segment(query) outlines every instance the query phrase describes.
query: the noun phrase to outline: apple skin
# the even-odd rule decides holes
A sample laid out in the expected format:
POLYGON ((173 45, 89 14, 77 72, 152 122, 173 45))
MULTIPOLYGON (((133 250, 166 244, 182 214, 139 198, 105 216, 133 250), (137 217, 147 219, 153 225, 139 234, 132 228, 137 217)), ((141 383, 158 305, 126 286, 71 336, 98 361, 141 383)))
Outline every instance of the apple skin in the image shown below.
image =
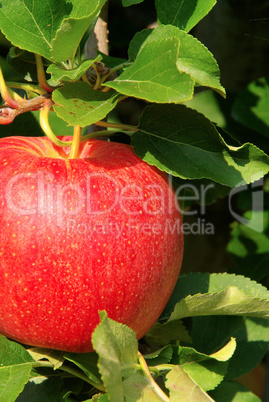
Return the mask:
MULTIPOLYGON (((171 295, 180 271, 183 253, 183 237, 181 229, 181 217, 176 198, 166 174, 138 158, 129 145, 96 140, 90 140, 81 144, 78 159, 67 159, 70 149, 57 147, 46 138, 9 137, 0 139, 0 282, 0 333, 25 344, 74 352, 92 352, 91 335, 100 321, 98 311, 106 310, 109 317, 131 327, 139 339, 146 333, 158 318, 171 295)), ((60 138, 64 140, 70 140, 69 136, 60 138)))

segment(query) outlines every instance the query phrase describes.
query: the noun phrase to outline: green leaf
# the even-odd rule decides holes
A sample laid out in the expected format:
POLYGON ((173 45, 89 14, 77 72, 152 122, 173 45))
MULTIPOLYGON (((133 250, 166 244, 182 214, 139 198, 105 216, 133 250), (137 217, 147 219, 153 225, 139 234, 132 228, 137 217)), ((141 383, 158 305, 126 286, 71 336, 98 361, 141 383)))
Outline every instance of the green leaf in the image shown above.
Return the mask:
POLYGON ((81 354, 73 353, 69 353, 64 355, 65 359, 73 363, 78 367, 93 381, 97 383, 100 383, 100 375, 98 371, 97 365, 98 357, 96 353, 85 353, 81 354))
POLYGON ((260 398, 259 398, 242 385, 236 382, 230 382, 226 381, 222 383, 215 390, 210 392, 210 394, 214 399, 215 401, 222 402, 261 402, 260 398))
POLYGON ((216 4, 216 0, 167 0, 164 2, 161 0, 155 0, 157 15, 159 23, 164 24, 171 24, 179 27, 179 28, 188 32, 203 18, 207 15, 212 8, 216 4))
POLYGON ((10 341, 5 337, 0 335, 0 400, 7 402, 14 402, 18 396, 22 391, 25 385, 29 380, 32 367, 34 361, 27 351, 19 344, 15 342, 10 341))
MULTIPOLYGON (((150 45, 165 39, 170 40, 173 38, 177 38, 180 43, 176 65, 179 71, 188 74, 200 85, 211 87, 225 97, 225 91, 220 82, 220 73, 218 65, 213 56, 204 45, 191 35, 190 35, 174 26, 161 26, 154 29, 143 30, 135 35, 130 44, 128 52, 130 60, 135 60, 136 56, 138 58, 145 47, 150 45)), ((169 76, 167 76, 165 81, 169 82, 169 76)))
POLYGON ((2 401, 9 402, 14 402, 18 396, 23 390, 25 385, 28 381, 30 376, 31 368, 31 363, 23 363, 18 365, 15 364, 8 367, 0 367, 0 397, 2 401))
POLYGON ((225 89, 221 86, 220 81, 220 73, 218 65, 212 54, 209 51, 204 45, 191 35, 190 35, 183 31, 178 31, 178 37, 180 41, 179 58, 178 56, 177 65, 178 69, 190 75, 199 85, 210 87, 214 89, 223 96, 225 97, 225 89))
POLYGON ((126 7, 141 3, 145 0, 122 0, 122 3, 124 7, 126 7))
MULTIPOLYGON (((124 394, 122 380, 122 373, 121 366, 126 364, 131 365, 137 362, 138 350, 138 346, 135 334, 132 330, 125 325, 116 322, 108 318, 105 312, 100 312, 101 322, 93 333, 92 338, 93 347, 99 356, 98 365, 102 378, 104 384, 111 400, 122 402, 124 401, 124 394)), ((130 372, 129 368, 126 372, 130 372)))
POLYGON ((157 321, 145 336, 146 341, 150 344, 161 345, 165 345, 173 341, 177 341, 191 343, 191 339, 189 334, 181 320, 175 320, 177 321, 172 321, 166 324, 162 324, 157 321))
MULTIPOLYGON (((163 318, 171 317, 163 324, 159 324, 161 333, 166 333, 170 328, 177 327, 177 323, 184 317, 190 317, 227 315, 232 316, 238 315, 242 316, 268 318, 269 304, 269 291, 261 285, 242 276, 238 276, 231 274, 206 274, 192 273, 187 275, 180 275, 172 296, 163 313, 163 318)), ((202 336, 202 334, 205 329, 205 324, 201 320, 201 327, 198 331, 198 336, 202 336)), ((236 335, 228 332, 223 342, 230 336, 236 335)), ((216 346, 221 347, 223 343, 216 346)), ((225 332, 221 330, 222 335, 225 332)))
POLYGON ((235 119, 242 124, 247 127, 269 138, 269 113, 268 109, 269 97, 269 82, 267 78, 261 78, 256 81, 249 84, 237 97, 233 107, 232 114, 235 119))
POLYGON ((170 315, 173 310, 176 303, 191 295, 215 293, 224 291, 230 286, 236 287, 241 291, 250 297, 255 296, 261 299, 269 299, 269 291, 265 287, 258 283, 249 279, 249 278, 239 275, 223 273, 216 274, 202 273, 190 273, 186 274, 181 274, 174 289, 173 293, 164 311, 164 315, 170 315))
POLYGON ((49 361, 49 362, 53 364, 55 370, 61 367, 64 361, 63 354, 65 352, 60 351, 42 348, 36 348, 38 347, 34 348, 28 349, 28 353, 31 355, 34 360, 39 361, 44 359, 49 361))
POLYGON ((228 243, 227 250, 234 260, 235 264, 228 270, 233 271, 238 274, 243 274, 255 280, 259 281, 269 275, 269 211, 264 211, 259 211, 247 212, 243 215, 243 219, 245 219, 252 224, 245 224, 237 222, 234 222, 232 229, 230 242, 228 243), (260 227, 259 231, 254 229, 260 227))
POLYGON ((118 66, 124 63, 127 63, 127 60, 122 58, 109 56, 99 51, 98 50, 98 54, 102 56, 102 63, 111 68, 118 66))
POLYGON ((213 317, 196 317, 192 319, 193 324, 192 337, 194 347, 201 352, 208 354, 224 345, 227 338, 232 337, 236 338, 237 346, 236 350, 229 363, 229 369, 225 379, 234 379, 246 374, 260 363, 267 351, 269 339, 269 323, 268 319, 264 319, 241 317, 219 316, 213 317))
MULTIPOLYGON (((139 52, 147 43, 147 38, 149 42, 150 41, 155 41, 158 39, 152 35, 154 35, 154 29, 150 28, 152 29, 145 29, 141 31, 136 33, 129 44, 128 51, 128 53, 129 61, 133 62, 137 57, 139 52)), ((158 29, 157 32, 159 32, 158 29)))
POLYGON ((14 3, 7 0, 1 1, 0 18, 0 29, 13 45, 25 50, 36 53, 56 62, 63 62, 69 59, 73 59, 79 43, 90 24, 99 13, 106 0, 72 0, 72 2, 63 0, 48 0, 45 2, 39 2, 35 0, 19 0, 14 3), (65 39, 68 35, 68 41, 65 39))
POLYGON ((73 81, 77 80, 90 68, 92 64, 102 59, 102 55, 100 55, 96 57, 96 58, 84 60, 80 65, 72 69, 66 69, 62 66, 56 65, 57 64, 52 64, 48 67, 47 72, 51 74, 51 77, 54 82, 69 81, 73 81))
POLYGON ((121 96, 114 91, 106 92, 94 91, 87 83, 78 81, 73 83, 68 83, 64 86, 54 91, 52 96, 54 103, 55 101, 54 109, 58 116, 72 125, 79 125, 84 127, 102 119, 115 107, 121 96))
POLYGON ((48 0, 41 2, 33 0, 17 0, 15 3, 8 0, 1 1, 0 16, 0 28, 9 41, 14 45, 22 49, 35 53, 37 53, 47 58, 50 58, 50 51, 52 47, 51 43, 57 32, 64 17, 70 13, 72 6, 72 4, 63 0, 48 0))
POLYGON ((79 44, 84 34, 91 23, 99 13, 107 0, 72 0, 72 9, 67 18, 64 18, 59 29, 51 42, 50 59, 56 62, 62 62, 68 59, 74 59, 75 54, 79 44), (67 36, 69 40, 66 40, 67 36))
POLYGON ((176 36, 172 36, 168 33, 163 38, 155 36, 153 30, 146 41, 140 49, 136 59, 131 66, 126 69, 120 76, 113 81, 106 82, 106 86, 113 88, 125 95, 144 99, 151 102, 166 103, 177 103, 191 99, 193 92, 193 87, 194 83, 189 75, 179 71, 176 65, 179 49, 179 41, 176 36))
POLYGON ((195 383, 183 369, 181 366, 176 366, 166 375, 166 381, 165 385, 170 391, 170 401, 173 402, 199 401, 200 402, 213 402, 213 399, 207 394, 203 391, 199 385, 195 383))
POLYGON ((192 296, 188 296, 182 301, 177 304, 169 319, 170 321, 187 317, 213 315, 234 315, 258 317, 265 318, 269 318, 269 293, 267 299, 261 299, 257 297, 247 295, 235 286, 230 286, 221 292, 204 294, 199 294, 192 296))
POLYGON ((269 157, 252 144, 247 143, 238 148, 227 145, 217 131, 214 125, 202 115, 197 112, 182 105, 152 105, 145 108, 140 120, 139 130, 132 137, 132 145, 136 154, 150 165, 155 165, 161 170, 184 179, 197 179, 206 178, 231 187, 244 183, 249 183, 259 179, 269 171, 269 157))
POLYGON ((149 354, 143 356, 149 366, 151 366, 168 363, 171 359, 173 354, 173 349, 171 345, 166 345, 161 349, 153 352, 149 354))
POLYGON ((205 354, 197 352, 195 349, 187 347, 174 347, 175 353, 173 359, 173 364, 180 365, 188 376, 205 391, 211 390, 217 387, 223 379, 227 371, 230 359, 234 353, 237 345, 233 337, 221 350, 209 356, 205 354))

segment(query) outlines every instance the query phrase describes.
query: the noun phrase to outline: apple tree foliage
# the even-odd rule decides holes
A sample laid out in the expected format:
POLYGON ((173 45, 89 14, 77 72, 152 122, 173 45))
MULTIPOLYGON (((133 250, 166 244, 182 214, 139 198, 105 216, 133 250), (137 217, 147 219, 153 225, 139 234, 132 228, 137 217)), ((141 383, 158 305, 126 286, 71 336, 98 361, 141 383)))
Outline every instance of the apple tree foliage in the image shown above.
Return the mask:
MULTIPOLYGON (((107 137, 121 131, 128 136, 136 154, 145 161, 172 175, 181 183, 188 180, 195 185, 205 182, 214 183, 214 190, 207 201, 212 202, 223 196, 240 184, 248 185, 265 177, 269 171, 268 147, 264 146, 269 136, 269 116, 268 112, 269 86, 266 77, 251 83, 235 100, 232 113, 236 121, 257 133, 256 141, 241 133, 236 138, 225 131, 225 117, 222 113, 217 99, 227 97, 221 82, 218 64, 208 49, 190 33, 191 29, 210 12, 216 0, 155 0, 158 26, 137 32, 130 42, 125 60, 98 52, 96 57, 85 60, 84 47, 93 30, 99 14, 107 0, 16 0, 1 0, 0 5, 0 29, 11 44, 7 58, 0 61, 10 92, 33 99, 44 94, 38 83, 35 54, 42 62, 51 91, 54 112, 50 113, 50 123, 58 135, 70 133, 71 126, 87 127, 106 118, 109 123, 119 104, 129 98, 141 100, 144 106, 138 125, 108 124, 107 137), (105 72, 99 71, 101 62, 105 72)), ((227 267, 228 273, 185 273, 180 276, 173 293, 162 315, 139 344, 133 331, 126 326, 111 320, 104 312, 100 312, 100 323, 93 335, 92 341, 95 353, 78 354, 27 347, 0 336, 0 400, 7 402, 18 401, 91 401, 95 402, 172 401, 260 401, 258 397, 235 380, 250 371, 264 358, 269 340, 269 293, 265 285, 269 272, 269 211, 265 210, 253 213, 251 227, 238 222, 234 222, 227 250, 237 267, 227 267), (264 220, 263 232, 254 231, 260 220, 264 220)), ((31 135, 44 135, 36 120, 36 112, 30 110, 28 114, 20 114, 10 126, 0 126, 1 136, 11 135, 15 129, 18 134, 27 135, 31 126, 31 135)), ((138 5, 144 0, 122 0, 122 7, 138 5)), ((268 183, 265 178, 264 192, 268 193, 268 183)), ((250 213, 246 205, 244 215, 246 219, 250 213)))

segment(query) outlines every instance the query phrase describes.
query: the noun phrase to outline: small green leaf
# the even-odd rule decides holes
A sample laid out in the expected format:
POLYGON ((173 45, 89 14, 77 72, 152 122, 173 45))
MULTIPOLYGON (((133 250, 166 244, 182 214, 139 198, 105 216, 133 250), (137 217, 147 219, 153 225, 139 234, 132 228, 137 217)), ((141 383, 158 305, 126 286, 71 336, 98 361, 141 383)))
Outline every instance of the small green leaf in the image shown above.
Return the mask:
POLYGON ((219 348, 225 343, 227 338, 232 337, 236 338, 237 346, 234 354, 229 362, 229 369, 225 379, 234 379, 246 374, 259 364, 265 355, 268 348, 269 328, 269 323, 268 319, 262 319, 245 317, 219 316, 212 316, 210 317, 194 317, 192 320, 192 331, 193 347, 203 353, 208 354, 219 348))
POLYGON ((249 84, 237 97, 233 107, 232 114, 235 119, 242 124, 247 127, 263 135, 267 138, 269 138, 269 113, 268 109, 269 97, 269 82, 267 78, 261 78, 256 81, 249 84))
MULTIPOLYGON (((134 61, 138 57, 145 47, 165 39, 170 40, 173 38, 177 38, 180 43, 176 65, 179 71, 188 74, 200 85, 211 87, 225 97, 225 91, 220 82, 220 73, 218 65, 213 56, 204 45, 191 35, 173 26, 166 25, 157 27, 154 29, 147 29, 137 33, 132 40, 129 47, 128 52, 130 60, 134 61)), ((169 76, 167 76, 167 84, 169 81, 169 76)))
POLYGON ((52 96, 55 103, 54 109, 58 116, 72 125, 79 125, 84 127, 102 119, 115 107, 121 96, 114 91, 106 92, 94 91, 87 83, 78 81, 74 83, 68 83, 61 88, 54 91, 52 96))
POLYGON ((149 366, 151 366, 168 363, 171 359, 173 354, 173 349, 171 345, 166 345, 161 349, 153 352, 149 354, 143 356, 149 366))
POLYGON ((259 398, 246 388, 242 385, 236 382, 230 382, 226 381, 222 383, 215 389, 216 390, 210 392, 210 394, 214 399, 215 401, 222 402, 261 402, 260 398, 259 398))
POLYGON ((234 353, 236 347, 236 343, 233 337, 226 345, 217 352, 208 356, 208 355, 199 352, 192 348, 186 347, 174 347, 174 351, 173 364, 180 365, 188 376, 205 391, 211 390, 217 387, 223 379, 227 371, 230 359, 234 353))
MULTIPOLYGON (((124 401, 124 395, 122 379, 122 365, 131 365, 138 362, 137 361, 138 346, 135 334, 131 329, 124 325, 107 318, 107 316, 104 312, 100 312, 101 322, 93 333, 92 340, 93 346, 99 356, 98 365, 104 384, 111 400, 122 402, 124 401)), ((128 372, 133 371, 129 366, 128 372)))
POLYGON ((194 82, 188 74, 179 72, 176 66, 176 62, 178 58, 179 45, 179 41, 177 37, 170 36, 163 39, 157 38, 151 41, 149 39, 140 50, 136 59, 131 66, 126 69, 120 76, 113 81, 106 82, 106 86, 113 88, 125 95, 140 98, 151 102, 166 103, 177 103, 191 99, 193 92, 193 88, 194 82))
POLYGON ((25 385, 28 381, 30 377, 30 374, 34 360, 26 350, 19 344, 15 342, 10 341, 5 337, 0 335, 0 400, 7 402, 14 402, 18 396, 23 390, 25 385))
POLYGON ((98 358, 97 354, 92 352, 93 353, 85 353, 81 354, 75 353, 69 353, 64 355, 65 359, 73 363, 78 367, 93 381, 97 383, 100 383, 100 375, 98 371, 97 364, 98 358))
POLYGON ((146 341, 150 344, 161 345, 165 345, 172 341, 176 341, 191 343, 191 339, 189 334, 187 330, 180 319, 175 321, 172 321, 166 324, 162 324, 157 321, 145 336, 146 341))
POLYGON ((224 347, 210 355, 210 359, 211 358, 215 359, 221 362, 225 362, 229 360, 233 355, 236 349, 236 342, 235 338, 231 338, 231 339, 224 347))
POLYGON ((196 179, 207 178, 227 186, 233 187, 240 184, 253 182, 259 179, 269 171, 269 158, 258 148, 248 143, 236 148, 226 144, 212 123, 199 113, 182 105, 152 105, 145 108, 140 120, 139 130, 132 137, 132 145, 136 154, 146 162, 157 167, 161 170, 184 179, 196 179))
MULTIPOLYGON (((141 31, 136 33, 129 44, 128 51, 128 53, 129 61, 133 62, 136 58, 139 52, 144 46, 147 42, 147 38, 150 42, 151 41, 154 29, 145 29, 141 31)), ((156 41, 157 39, 158 38, 153 39, 156 41)))
POLYGON ((41 348, 30 348, 32 349, 28 349, 28 353, 31 355, 34 360, 39 361, 44 359, 49 361, 49 362, 53 364, 54 368, 55 369, 56 369, 60 368, 64 361, 63 354, 64 352, 49 349, 41 348))
POLYGON ((204 45, 191 35, 190 35, 183 31, 178 31, 178 37, 180 41, 180 45, 179 54, 177 62, 177 66, 179 70, 184 72, 190 75, 198 84, 212 88, 225 97, 225 89, 221 86, 220 81, 220 73, 218 65, 212 54, 209 51, 204 45))
POLYGON ((205 17, 216 3, 216 0, 176 0, 178 1, 171 0, 167 0, 164 2, 161 0, 155 0, 156 7, 158 20, 162 24, 171 24, 179 27, 179 28, 188 32, 203 18, 205 17))
POLYGON ((0 348, 1 368, 9 366, 14 364, 32 363, 36 361, 30 356, 30 355, 26 349, 18 343, 9 340, 5 337, 1 335, 0 336, 0 348))
POLYGON ((104 63, 106 67, 107 66, 111 68, 118 66, 124 63, 127 63, 127 60, 122 58, 115 57, 109 56, 99 51, 98 50, 98 54, 102 56, 102 63, 104 63))
POLYGON ((72 9, 67 18, 63 19, 59 28, 51 41, 50 59, 56 62, 62 62, 68 59, 73 60, 79 44, 84 34, 91 23, 99 13, 107 0, 72 0, 72 9), (68 41, 66 39, 68 35, 68 41))
POLYGON ((173 402, 199 401, 200 402, 213 402, 213 399, 209 395, 205 393, 199 385, 195 383, 183 369, 181 366, 176 366, 166 375, 166 381, 165 385, 170 391, 170 401, 173 402))
POLYGON ((52 64, 48 67, 47 72, 51 74, 51 77, 54 82, 69 81, 73 81, 77 80, 90 68, 92 64, 102 59, 102 55, 100 55, 96 57, 98 58, 88 59, 83 61, 79 66, 72 69, 66 69, 62 66, 56 65, 57 64, 52 64))

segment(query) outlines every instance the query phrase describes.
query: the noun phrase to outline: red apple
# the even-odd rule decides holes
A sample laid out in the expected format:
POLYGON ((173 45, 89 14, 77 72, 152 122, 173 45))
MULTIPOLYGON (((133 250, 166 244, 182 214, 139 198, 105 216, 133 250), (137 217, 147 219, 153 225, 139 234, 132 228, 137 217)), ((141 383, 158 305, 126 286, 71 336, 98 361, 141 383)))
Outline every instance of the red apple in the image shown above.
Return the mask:
POLYGON ((136 333, 138 339, 144 335, 159 317, 171 294, 180 271, 183 251, 183 239, 181 231, 181 217, 176 198, 166 174, 142 161, 128 145, 97 140, 90 140, 81 144, 78 159, 68 159, 69 148, 58 148, 46 138, 9 137, 0 139, 0 281, 0 333, 16 340, 30 345, 76 352, 92 351, 91 334, 99 322, 98 310, 106 310, 109 317, 130 326, 136 333))

